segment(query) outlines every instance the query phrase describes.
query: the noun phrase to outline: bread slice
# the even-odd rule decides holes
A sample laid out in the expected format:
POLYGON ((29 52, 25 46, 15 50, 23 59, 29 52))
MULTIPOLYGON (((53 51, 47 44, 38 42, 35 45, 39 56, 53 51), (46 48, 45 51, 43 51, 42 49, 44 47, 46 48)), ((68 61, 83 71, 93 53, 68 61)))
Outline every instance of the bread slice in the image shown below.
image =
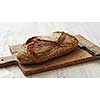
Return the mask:
POLYGON ((55 32, 50 36, 41 36, 33 37, 27 40, 25 44, 24 44, 22 48, 19 52, 17 56, 18 59, 21 64, 32 64, 44 62, 54 58, 57 57, 67 54, 71 52, 75 49, 76 49, 78 45, 78 41, 75 37, 64 32, 55 32))

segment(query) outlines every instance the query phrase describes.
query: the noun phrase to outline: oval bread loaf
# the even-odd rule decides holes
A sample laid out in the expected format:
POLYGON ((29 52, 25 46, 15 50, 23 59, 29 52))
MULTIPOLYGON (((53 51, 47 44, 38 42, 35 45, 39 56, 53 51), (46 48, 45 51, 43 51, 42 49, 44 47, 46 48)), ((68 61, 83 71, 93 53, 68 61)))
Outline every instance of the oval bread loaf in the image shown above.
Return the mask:
POLYGON ((18 53, 17 55, 18 61, 22 64, 34 64, 44 62, 56 57, 58 57, 69 53, 75 49, 76 49, 78 45, 78 41, 75 37, 64 32, 54 32, 53 35, 49 36, 41 36, 33 37, 27 40, 25 44, 23 45, 21 49, 18 53))

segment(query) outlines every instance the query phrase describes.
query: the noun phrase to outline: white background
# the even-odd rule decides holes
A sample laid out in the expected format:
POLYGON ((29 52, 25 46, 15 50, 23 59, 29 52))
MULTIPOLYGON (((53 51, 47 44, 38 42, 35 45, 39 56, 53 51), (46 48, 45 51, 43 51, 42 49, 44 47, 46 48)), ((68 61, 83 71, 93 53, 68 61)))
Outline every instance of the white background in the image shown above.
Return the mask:
POLYGON ((72 21, 84 21, 88 22, 95 21, 100 21, 100 16, 99 12, 100 8, 99 6, 100 6, 99 0, 0 0, 1 1, 0 6, 0 21, 5 22, 26 22, 33 21, 37 22, 45 21, 49 22, 54 21, 65 21, 69 22, 72 21))
MULTIPOLYGON (((66 22, 70 21, 74 22, 81 21, 87 22, 96 21, 100 21, 100 14, 99 12, 100 8, 99 4, 100 6, 99 0, 53 0, 1 0, 0 5, 0 21, 3 22, 24 22, 45 21, 49 22, 54 21, 66 22)), ((100 100, 100 94, 99 96, 100 90, 100 80, 98 79, 0 79, 0 99, 3 100, 17 100, 19 99, 26 100, 51 100, 51 99, 58 100, 100 100)))

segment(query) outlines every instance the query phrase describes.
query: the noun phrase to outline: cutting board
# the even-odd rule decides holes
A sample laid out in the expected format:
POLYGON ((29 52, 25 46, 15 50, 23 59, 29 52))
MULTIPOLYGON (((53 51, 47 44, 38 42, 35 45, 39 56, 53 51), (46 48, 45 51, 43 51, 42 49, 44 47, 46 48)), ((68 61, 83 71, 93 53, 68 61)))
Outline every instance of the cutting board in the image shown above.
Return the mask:
MULTIPOLYGON (((4 57, 0 58, 0 67, 7 67, 13 65, 18 64, 19 67, 26 76, 29 75, 38 73, 42 72, 56 69, 65 67, 77 64, 79 64, 90 61, 92 61, 98 59, 94 57, 86 51, 82 49, 78 48, 75 50, 73 52, 61 57, 55 58, 46 62, 40 64, 26 65, 21 65, 17 60, 16 55, 18 52, 20 48, 21 50, 22 45, 12 45, 14 46, 9 46, 10 50, 12 54, 12 56, 6 57, 4 57)), ((90 48, 94 48, 98 51, 100 52, 100 48, 93 43, 88 40, 82 36, 80 35, 76 35, 75 37, 84 44, 90 47, 90 48)))

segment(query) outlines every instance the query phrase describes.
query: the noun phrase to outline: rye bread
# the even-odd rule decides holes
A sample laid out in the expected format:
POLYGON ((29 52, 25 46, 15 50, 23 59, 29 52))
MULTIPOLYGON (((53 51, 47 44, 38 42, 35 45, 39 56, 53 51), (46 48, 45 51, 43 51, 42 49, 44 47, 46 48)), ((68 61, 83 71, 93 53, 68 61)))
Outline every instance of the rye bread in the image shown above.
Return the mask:
POLYGON ((32 64, 44 62, 54 58, 57 57, 67 54, 71 52, 77 48, 78 44, 78 40, 73 36, 67 33, 63 32, 54 32, 53 35, 49 36, 39 36, 33 37, 27 40, 25 44, 23 44, 22 48, 17 55, 18 61, 22 64, 32 64))

